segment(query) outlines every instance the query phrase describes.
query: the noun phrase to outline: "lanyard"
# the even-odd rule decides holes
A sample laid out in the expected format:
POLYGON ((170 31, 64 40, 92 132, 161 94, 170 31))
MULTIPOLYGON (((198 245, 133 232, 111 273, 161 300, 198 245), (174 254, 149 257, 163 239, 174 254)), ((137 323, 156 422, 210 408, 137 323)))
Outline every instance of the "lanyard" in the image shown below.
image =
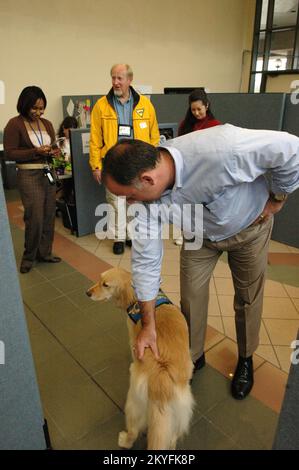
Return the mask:
POLYGON ((40 138, 34 128, 32 126, 30 122, 28 121, 30 127, 34 133, 37 139, 40 146, 44 145, 43 144, 43 138, 41 130, 39 125, 39 121, 37 119, 37 124, 39 132, 40 138))

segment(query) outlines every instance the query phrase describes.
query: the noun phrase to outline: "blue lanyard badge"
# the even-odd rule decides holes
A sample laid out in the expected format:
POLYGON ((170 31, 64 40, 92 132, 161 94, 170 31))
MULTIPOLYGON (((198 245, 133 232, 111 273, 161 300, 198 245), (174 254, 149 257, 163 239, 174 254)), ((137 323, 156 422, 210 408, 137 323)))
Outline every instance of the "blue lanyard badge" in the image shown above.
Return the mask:
POLYGON ((28 121, 30 127, 34 133, 37 139, 40 146, 44 145, 43 144, 43 138, 41 130, 39 124, 38 120, 37 119, 37 123, 39 134, 39 136, 33 127, 32 126, 30 122, 28 121))

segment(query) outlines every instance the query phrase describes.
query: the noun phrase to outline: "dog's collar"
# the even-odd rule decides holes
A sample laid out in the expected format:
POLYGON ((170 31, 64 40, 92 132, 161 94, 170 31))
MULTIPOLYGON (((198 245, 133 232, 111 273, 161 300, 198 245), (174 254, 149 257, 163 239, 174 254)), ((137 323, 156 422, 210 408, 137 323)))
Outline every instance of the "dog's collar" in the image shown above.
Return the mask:
MULTIPOLYGON (((140 312, 140 306, 138 301, 136 301, 136 302, 130 305, 127 309, 127 313, 130 318, 135 324, 140 320, 142 316, 140 312)), ((161 305, 166 304, 172 304, 172 303, 162 290, 160 289, 156 299, 155 309, 161 305)))

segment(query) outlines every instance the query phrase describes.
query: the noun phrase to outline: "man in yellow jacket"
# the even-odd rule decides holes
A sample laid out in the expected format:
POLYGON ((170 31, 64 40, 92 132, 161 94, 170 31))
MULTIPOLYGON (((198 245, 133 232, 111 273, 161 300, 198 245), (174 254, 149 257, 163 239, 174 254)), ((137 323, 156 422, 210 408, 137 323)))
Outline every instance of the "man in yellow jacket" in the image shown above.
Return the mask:
MULTIPOLYGON (((108 94, 98 100, 91 113, 90 154, 89 162, 95 180, 100 184, 101 178, 102 160, 108 150, 122 138, 130 138, 138 139, 156 146, 159 142, 159 130, 155 110, 149 99, 137 93, 131 85, 133 78, 133 73, 131 67, 126 64, 116 64, 111 69, 112 87, 108 94)), ((112 194, 106 188, 106 196, 107 202, 113 206, 115 211, 115 233, 116 238, 113 247, 114 254, 122 254, 124 251, 126 232, 125 228, 126 220, 122 220, 118 215, 119 204, 121 204, 120 198, 112 194)), ((130 245, 130 241, 126 242, 130 245)))

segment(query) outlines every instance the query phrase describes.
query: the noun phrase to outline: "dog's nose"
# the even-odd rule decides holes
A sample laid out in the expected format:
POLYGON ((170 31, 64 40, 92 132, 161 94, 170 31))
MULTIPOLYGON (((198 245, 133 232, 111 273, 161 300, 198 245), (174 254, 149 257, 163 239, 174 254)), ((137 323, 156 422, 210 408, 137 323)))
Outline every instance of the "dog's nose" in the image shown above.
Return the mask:
POLYGON ((87 292, 86 290, 86 295, 89 297, 91 297, 92 293, 88 290, 87 292))

